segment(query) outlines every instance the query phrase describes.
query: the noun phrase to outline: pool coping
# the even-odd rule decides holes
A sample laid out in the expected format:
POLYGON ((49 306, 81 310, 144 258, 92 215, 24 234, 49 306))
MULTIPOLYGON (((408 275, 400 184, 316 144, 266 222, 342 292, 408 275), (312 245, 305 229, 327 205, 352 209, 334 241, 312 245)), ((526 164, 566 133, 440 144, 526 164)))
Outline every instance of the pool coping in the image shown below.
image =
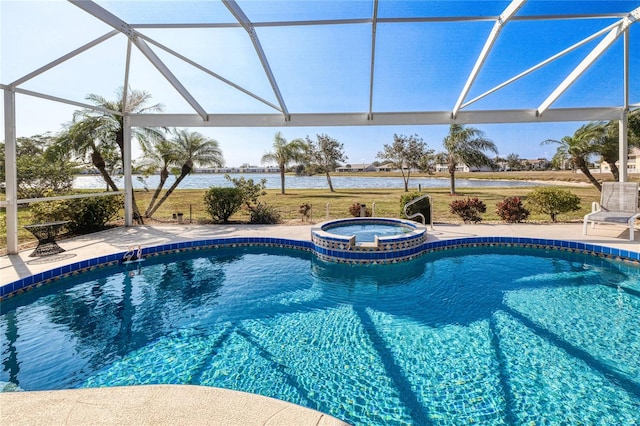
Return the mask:
MULTIPOLYGON (((392 253, 381 252, 375 253, 351 252, 338 252, 320 247, 310 241, 285 238, 253 237, 226 237, 178 242, 140 248, 142 258, 196 250, 253 246, 286 248, 314 252, 320 259, 325 260, 325 256, 331 256, 331 260, 341 263, 356 264, 372 264, 395 263, 426 255, 430 252, 463 247, 494 246, 525 247, 560 250, 585 254, 640 265, 640 252, 590 243, 564 240, 524 237, 491 237, 481 236, 428 241, 418 246, 392 253)), ((46 270, 0 286, 0 302, 14 296, 52 283, 63 278, 104 267, 122 263, 127 250, 72 263, 46 270)))

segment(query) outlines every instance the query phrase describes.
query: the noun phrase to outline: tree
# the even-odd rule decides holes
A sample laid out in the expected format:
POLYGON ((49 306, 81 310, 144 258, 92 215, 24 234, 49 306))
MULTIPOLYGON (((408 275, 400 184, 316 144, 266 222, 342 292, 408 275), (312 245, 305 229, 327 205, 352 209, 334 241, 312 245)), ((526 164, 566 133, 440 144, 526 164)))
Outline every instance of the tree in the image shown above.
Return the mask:
POLYGON ((166 200, 187 175, 189 175, 194 169, 196 164, 219 167, 223 166, 224 162, 219 144, 216 140, 208 138, 197 132, 190 131, 185 129, 175 129, 171 131, 172 136, 169 140, 176 159, 182 164, 180 174, 174 183, 148 213, 150 218, 155 212, 166 200))
POLYGON ((154 207, 158 197, 166 182, 170 173, 169 168, 176 163, 177 159, 175 150, 170 141, 164 138, 150 143, 147 141, 141 143, 143 150, 143 159, 142 168, 146 169, 147 173, 154 172, 159 169, 160 171, 160 178, 159 183, 145 212, 145 216, 148 217, 150 212, 154 207))
MULTIPOLYGON (((117 146, 119 150, 122 169, 124 171, 124 114, 138 114, 147 112, 162 111, 161 104, 147 105, 151 98, 150 94, 144 91, 134 90, 129 90, 125 100, 124 95, 124 87, 117 90, 116 101, 111 101, 99 95, 93 94, 86 95, 86 99, 100 109, 85 109, 74 112, 73 121, 67 130, 73 146, 80 152, 91 152, 92 162, 98 169, 113 190, 118 190, 104 167, 104 159, 101 153, 100 144, 106 148, 117 146)), ((131 137, 139 140, 144 139, 162 138, 163 134, 162 129, 137 127, 131 129, 131 137)), ((144 222, 136 204, 134 192, 132 190, 132 204, 134 212, 134 219, 140 223, 144 222)))
POLYGON ((306 140, 306 147, 309 160, 312 164, 317 166, 318 171, 326 173, 326 175, 330 191, 335 192, 331 182, 330 173, 342 162, 347 160, 344 151, 343 144, 325 134, 316 134, 317 141, 312 141, 307 135, 306 140))
POLYGON ((107 186, 107 190, 119 191, 110 174, 107 159, 113 159, 112 155, 113 151, 106 141, 99 136, 99 128, 102 122, 99 118, 89 118, 70 124, 59 136, 59 141, 66 146, 83 160, 87 160, 91 164, 98 170, 107 186))
POLYGON ((553 163, 557 165, 569 161, 573 169, 579 169, 596 188, 601 192, 601 185, 590 172, 588 164, 588 158, 596 151, 595 142, 602 130, 599 128, 597 123, 593 122, 582 126, 575 132, 573 136, 566 136, 559 140, 547 139, 540 144, 549 144, 553 143, 559 145, 553 159, 553 163))
POLYGON ((279 168, 281 180, 281 194, 285 194, 285 177, 286 167, 292 162, 299 161, 303 158, 305 148, 303 139, 296 139, 290 142, 281 136, 281 132, 277 132, 274 137, 273 147, 273 151, 264 154, 261 159, 262 163, 276 163, 279 168))
POLYGON ((429 170, 431 161, 434 151, 427 148, 427 145, 417 134, 408 136, 394 134, 394 142, 391 144, 384 144, 383 151, 379 152, 376 156, 384 161, 389 162, 396 168, 400 169, 402 173, 404 184, 404 190, 408 193, 408 186, 410 175, 412 169, 425 170, 429 170))
POLYGON ((71 159, 70 153, 62 147, 55 137, 45 133, 45 135, 37 135, 27 138, 18 138, 16 150, 17 158, 17 181, 18 197, 23 198, 30 198, 43 197, 48 190, 58 194, 70 191, 72 187, 74 174, 78 172, 78 167, 71 159))
POLYGON ((522 168, 522 161, 518 154, 514 153, 510 153, 506 158, 506 162, 509 169, 510 170, 515 170, 513 171, 521 170, 522 168))
MULTIPOLYGON (((593 132, 594 142, 594 152, 601 155, 601 160, 608 163, 615 182, 619 180, 619 169, 616 163, 620 160, 619 153, 619 126, 618 121, 611 121, 607 123, 595 123, 593 132)), ((628 148, 640 146, 640 134, 636 135, 630 125, 628 135, 628 148)), ((629 123, 631 123, 632 112, 629 123)))
POLYGON ((470 167, 476 167, 487 166, 494 167, 493 160, 483 151, 489 151, 497 155, 498 150, 495 144, 489 139, 484 137, 484 133, 475 128, 457 124, 450 125, 449 134, 443 139, 443 144, 446 151, 444 154, 450 176, 450 191, 451 195, 455 195, 455 172, 458 164, 465 164, 470 167))

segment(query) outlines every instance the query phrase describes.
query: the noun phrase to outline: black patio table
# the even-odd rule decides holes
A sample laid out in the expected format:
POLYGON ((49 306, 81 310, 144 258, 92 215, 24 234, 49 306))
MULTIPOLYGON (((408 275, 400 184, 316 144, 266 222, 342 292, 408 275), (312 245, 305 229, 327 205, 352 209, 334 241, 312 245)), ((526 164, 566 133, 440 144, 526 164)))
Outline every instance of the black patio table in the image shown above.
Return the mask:
POLYGON ((38 257, 54 255, 66 251, 58 245, 55 240, 56 237, 60 231, 69 221, 53 221, 55 222, 40 223, 24 226, 24 228, 30 231, 38 240, 38 244, 36 248, 28 257, 38 257))

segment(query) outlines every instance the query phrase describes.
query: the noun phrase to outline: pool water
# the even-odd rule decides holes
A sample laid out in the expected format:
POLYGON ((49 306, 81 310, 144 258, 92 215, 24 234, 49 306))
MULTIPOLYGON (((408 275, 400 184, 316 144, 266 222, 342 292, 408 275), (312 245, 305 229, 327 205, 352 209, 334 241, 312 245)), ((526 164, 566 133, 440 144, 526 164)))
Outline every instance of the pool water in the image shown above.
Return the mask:
POLYGON ((414 230, 402 225, 396 225, 376 223, 367 223, 365 224, 350 224, 325 227, 324 230, 329 233, 345 236, 351 236, 355 235, 357 242, 371 242, 375 241, 375 236, 382 237, 400 235, 414 231, 414 230))
POLYGON ((564 424, 639 424, 640 398, 640 268, 593 257, 554 251, 491 247, 463 248, 427 254, 411 261, 393 265, 357 266, 320 262, 308 252, 256 247, 200 251, 148 259, 138 264, 108 268, 63 280, 2 302, 0 319, 1 381, 29 390, 168 383, 215 386, 262 394, 316 409, 357 425, 564 424))

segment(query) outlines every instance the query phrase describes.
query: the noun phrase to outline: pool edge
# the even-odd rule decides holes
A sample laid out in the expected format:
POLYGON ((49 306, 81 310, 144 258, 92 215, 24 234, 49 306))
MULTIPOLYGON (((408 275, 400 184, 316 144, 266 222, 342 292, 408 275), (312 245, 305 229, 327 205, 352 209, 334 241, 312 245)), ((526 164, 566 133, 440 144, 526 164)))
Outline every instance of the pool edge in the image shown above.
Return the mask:
MULTIPOLYGON (((640 252, 609 247, 595 244, 563 240, 525 237, 476 237, 456 238, 425 242, 419 246, 408 249, 392 259, 385 258, 385 253, 380 253, 374 258, 366 258, 362 253, 352 252, 350 256, 341 258, 338 262, 352 264, 369 264, 396 263, 413 259, 433 251, 438 251, 463 247, 492 246, 506 246, 550 249, 592 255, 617 261, 640 265, 640 252)), ((215 248, 257 246, 286 248, 313 252, 320 259, 329 254, 333 254, 330 250, 320 249, 311 241, 285 238, 255 237, 225 237, 163 244, 142 248, 142 258, 189 251, 215 248)), ((0 302, 14 296, 39 287, 50 284, 60 279, 73 275, 120 263, 126 251, 114 253, 65 265, 41 272, 0 286, 0 302)))

